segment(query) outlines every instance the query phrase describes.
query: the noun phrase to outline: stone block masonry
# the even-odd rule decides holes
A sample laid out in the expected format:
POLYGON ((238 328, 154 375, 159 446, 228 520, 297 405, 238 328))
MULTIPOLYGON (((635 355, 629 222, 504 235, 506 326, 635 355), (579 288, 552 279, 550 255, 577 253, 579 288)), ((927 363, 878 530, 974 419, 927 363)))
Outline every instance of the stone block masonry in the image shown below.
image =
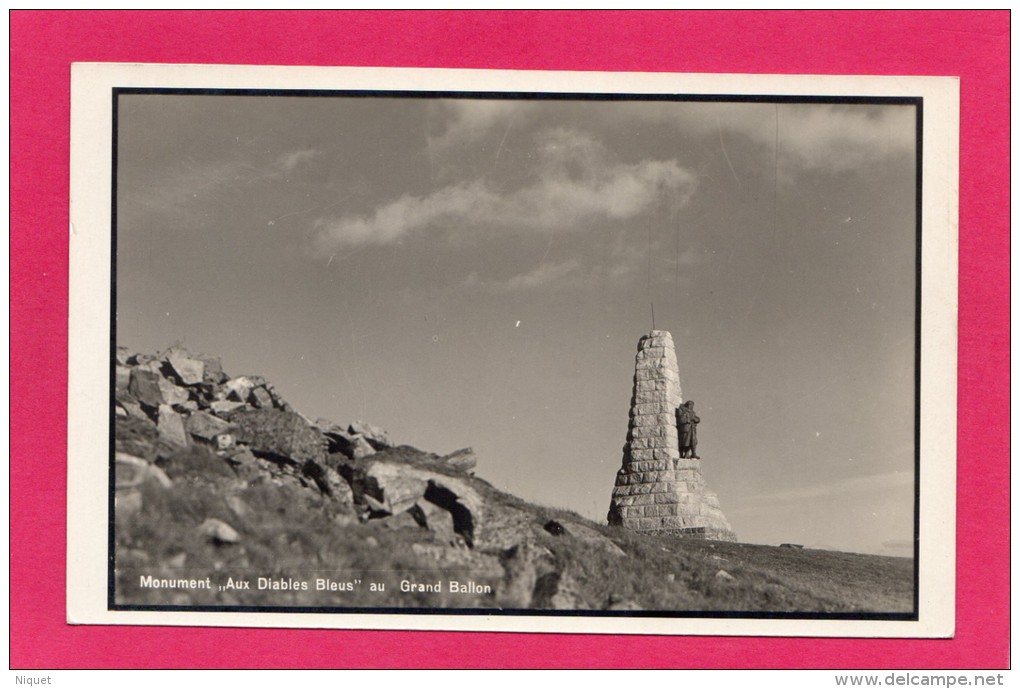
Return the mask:
POLYGON ((679 372, 672 335, 667 331, 654 330, 640 338, 637 351, 627 441, 623 449, 623 464, 617 475, 608 517, 609 523, 637 531, 677 537, 735 541, 736 537, 721 510, 717 496, 709 490, 701 472, 701 460, 680 458, 676 411, 683 401, 679 379, 679 372))

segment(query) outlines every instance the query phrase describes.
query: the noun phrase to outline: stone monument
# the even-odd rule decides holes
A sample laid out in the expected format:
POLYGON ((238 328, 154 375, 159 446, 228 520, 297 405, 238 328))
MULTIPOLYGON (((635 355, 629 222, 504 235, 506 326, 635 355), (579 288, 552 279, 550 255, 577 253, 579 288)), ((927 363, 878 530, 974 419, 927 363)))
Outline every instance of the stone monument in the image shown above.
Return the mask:
POLYGON ((608 516, 609 524, 647 533, 716 540, 735 541, 736 537, 720 508, 718 498, 708 488, 701 472, 701 459, 694 457, 681 457, 678 433, 678 411, 683 403, 674 343, 669 331, 653 330, 639 339, 627 440, 623 450, 623 464, 617 475, 608 516))

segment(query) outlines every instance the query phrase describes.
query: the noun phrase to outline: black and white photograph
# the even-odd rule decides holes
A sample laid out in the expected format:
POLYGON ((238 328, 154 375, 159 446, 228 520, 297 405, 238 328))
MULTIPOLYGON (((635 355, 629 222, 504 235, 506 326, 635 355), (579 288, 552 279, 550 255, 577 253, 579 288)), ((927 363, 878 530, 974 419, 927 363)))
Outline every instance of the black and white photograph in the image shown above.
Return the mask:
POLYGON ((752 91, 708 93, 523 89, 511 82, 502 90, 455 88, 114 87, 109 126, 109 325, 103 377, 109 433, 105 461, 105 604, 107 611, 231 613, 271 613, 381 615, 511 618, 918 621, 922 582, 921 477, 941 472, 945 459, 922 453, 922 245, 930 239, 922 210, 924 99, 916 96, 752 91))

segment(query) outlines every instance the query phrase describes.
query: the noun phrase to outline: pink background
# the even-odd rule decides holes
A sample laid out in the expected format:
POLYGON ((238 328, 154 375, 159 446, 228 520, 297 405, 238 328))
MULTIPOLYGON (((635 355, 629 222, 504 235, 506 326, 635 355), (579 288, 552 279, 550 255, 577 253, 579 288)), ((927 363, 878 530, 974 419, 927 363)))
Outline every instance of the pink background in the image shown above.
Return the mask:
POLYGON ((457 12, 17 12, 11 12, 11 520, 10 663, 12 668, 375 667, 1003 668, 1009 665, 1009 294, 1009 12, 457 12), (218 629, 210 628, 74 627, 65 624, 67 269, 70 63, 77 61, 322 65, 740 73, 948 75, 961 77, 960 287, 957 632, 952 640, 893 640, 667 637, 218 629))

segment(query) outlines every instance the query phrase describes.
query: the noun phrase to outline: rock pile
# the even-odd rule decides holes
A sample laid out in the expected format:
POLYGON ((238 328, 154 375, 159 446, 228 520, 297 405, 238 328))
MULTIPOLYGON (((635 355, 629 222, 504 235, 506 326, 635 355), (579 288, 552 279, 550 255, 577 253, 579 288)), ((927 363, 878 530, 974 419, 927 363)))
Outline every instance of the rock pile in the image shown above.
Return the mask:
MULTIPOLYGON (((114 412, 124 423, 118 425, 118 445, 132 433, 155 436, 145 459, 132 458, 148 465, 171 456, 175 450, 197 446, 214 452, 231 466, 252 465, 257 458, 271 463, 273 468, 307 483, 310 479, 324 494, 331 494, 343 475, 354 484, 356 504, 367 518, 395 514, 411 508, 427 491, 456 512, 467 509, 461 496, 447 486, 452 479, 417 475, 385 480, 385 462, 374 466, 366 459, 395 447, 386 430, 359 420, 344 427, 323 418, 313 422, 293 410, 270 382, 259 376, 228 377, 217 358, 174 347, 156 355, 136 353, 119 346, 116 357, 114 412), (422 488, 409 500, 410 485, 422 488)), ((436 469, 471 475, 477 461, 468 447, 445 457, 429 457, 436 469)), ((118 462, 124 457, 134 456, 120 451, 118 462)))
POLYGON ((634 530, 669 535, 735 541, 736 537, 722 512, 716 495, 707 488, 698 459, 680 458, 676 414, 682 400, 677 361, 672 336, 668 331, 653 330, 639 339, 627 440, 623 450, 623 465, 617 475, 608 517, 609 523, 634 530))

